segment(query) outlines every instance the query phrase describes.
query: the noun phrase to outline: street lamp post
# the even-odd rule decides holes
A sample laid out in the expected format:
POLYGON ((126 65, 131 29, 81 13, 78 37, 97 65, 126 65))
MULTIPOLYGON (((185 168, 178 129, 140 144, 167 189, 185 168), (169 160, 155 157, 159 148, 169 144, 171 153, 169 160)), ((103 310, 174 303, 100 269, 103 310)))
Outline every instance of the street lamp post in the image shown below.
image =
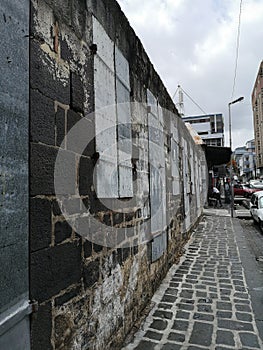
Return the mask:
POLYGON ((243 97, 239 97, 239 98, 233 101, 228 103, 229 121, 229 140, 231 153, 230 164, 230 180, 231 198, 231 206, 230 204, 231 212, 231 217, 233 217, 234 209, 234 197, 233 182, 232 161, 233 157, 232 156, 233 152, 232 151, 232 130, 231 132, 232 125, 231 114, 231 110, 230 106, 235 103, 240 102, 245 98, 243 97))

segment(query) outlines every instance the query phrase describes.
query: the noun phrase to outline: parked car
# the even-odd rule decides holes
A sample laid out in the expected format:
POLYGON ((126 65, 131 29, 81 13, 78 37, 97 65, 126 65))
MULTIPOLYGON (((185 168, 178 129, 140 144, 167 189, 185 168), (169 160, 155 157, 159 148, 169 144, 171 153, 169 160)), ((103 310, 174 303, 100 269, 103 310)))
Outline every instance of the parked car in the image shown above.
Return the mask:
POLYGON ((259 189, 263 190, 263 183, 260 181, 257 181, 250 183, 250 186, 253 188, 259 189))
POLYGON ((263 233, 263 191, 257 191, 259 192, 255 192, 251 197, 250 204, 250 213, 255 223, 258 223, 261 230, 263 233))
POLYGON ((251 191, 251 193, 256 193, 254 192, 262 191, 263 189, 263 183, 261 182, 255 182, 257 183, 249 184, 248 187, 251 191))
POLYGON ((234 196, 239 196, 250 197, 254 191, 252 191, 254 190, 246 185, 242 184, 234 184, 233 189, 234 187, 234 196))

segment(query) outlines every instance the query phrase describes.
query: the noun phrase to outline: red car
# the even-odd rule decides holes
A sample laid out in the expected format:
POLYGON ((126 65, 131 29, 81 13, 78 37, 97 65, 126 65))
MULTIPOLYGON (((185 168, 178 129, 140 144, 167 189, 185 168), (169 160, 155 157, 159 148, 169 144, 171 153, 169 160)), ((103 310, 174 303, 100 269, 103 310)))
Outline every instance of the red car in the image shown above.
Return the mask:
POLYGON ((243 184, 234 184, 233 189, 234 187, 234 196, 238 196, 249 197, 255 192, 255 190, 243 184))
POLYGON ((246 185, 242 184, 234 184, 234 196, 238 196, 249 197, 254 193, 263 190, 263 184, 261 183, 255 183, 254 185, 250 184, 246 185))

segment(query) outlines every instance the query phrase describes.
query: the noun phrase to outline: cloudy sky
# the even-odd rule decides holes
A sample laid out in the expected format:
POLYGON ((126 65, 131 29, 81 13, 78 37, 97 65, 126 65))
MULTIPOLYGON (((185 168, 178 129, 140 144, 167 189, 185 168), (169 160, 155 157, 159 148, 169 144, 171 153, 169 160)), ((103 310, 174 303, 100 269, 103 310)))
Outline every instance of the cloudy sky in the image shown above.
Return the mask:
MULTIPOLYGON (((232 138, 233 148, 245 145, 246 141, 254 138, 252 109, 251 104, 251 95, 260 62, 263 58, 263 0, 243 0, 241 8, 241 20, 239 53, 235 89, 232 97, 234 78, 240 5, 240 0, 117 0, 131 25, 141 40, 151 60, 172 97, 179 84, 206 113, 223 113, 225 122, 225 145, 229 146, 228 121, 228 103, 243 95, 245 100, 232 106, 232 138)), ((197 115, 202 113, 188 97, 184 96, 185 115, 197 115)), ((177 95, 174 103, 178 102, 177 95)))

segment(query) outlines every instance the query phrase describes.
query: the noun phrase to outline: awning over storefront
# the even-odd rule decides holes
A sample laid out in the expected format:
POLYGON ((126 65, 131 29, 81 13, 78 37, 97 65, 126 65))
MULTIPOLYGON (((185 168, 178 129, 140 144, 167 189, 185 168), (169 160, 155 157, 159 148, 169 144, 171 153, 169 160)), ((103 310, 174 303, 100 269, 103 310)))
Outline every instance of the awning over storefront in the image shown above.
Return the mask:
POLYGON ((205 151, 207 163, 208 165, 208 169, 210 169, 214 166, 218 165, 227 164, 229 161, 230 163, 231 153, 232 153, 230 147, 226 147, 212 146, 202 145, 205 151))

